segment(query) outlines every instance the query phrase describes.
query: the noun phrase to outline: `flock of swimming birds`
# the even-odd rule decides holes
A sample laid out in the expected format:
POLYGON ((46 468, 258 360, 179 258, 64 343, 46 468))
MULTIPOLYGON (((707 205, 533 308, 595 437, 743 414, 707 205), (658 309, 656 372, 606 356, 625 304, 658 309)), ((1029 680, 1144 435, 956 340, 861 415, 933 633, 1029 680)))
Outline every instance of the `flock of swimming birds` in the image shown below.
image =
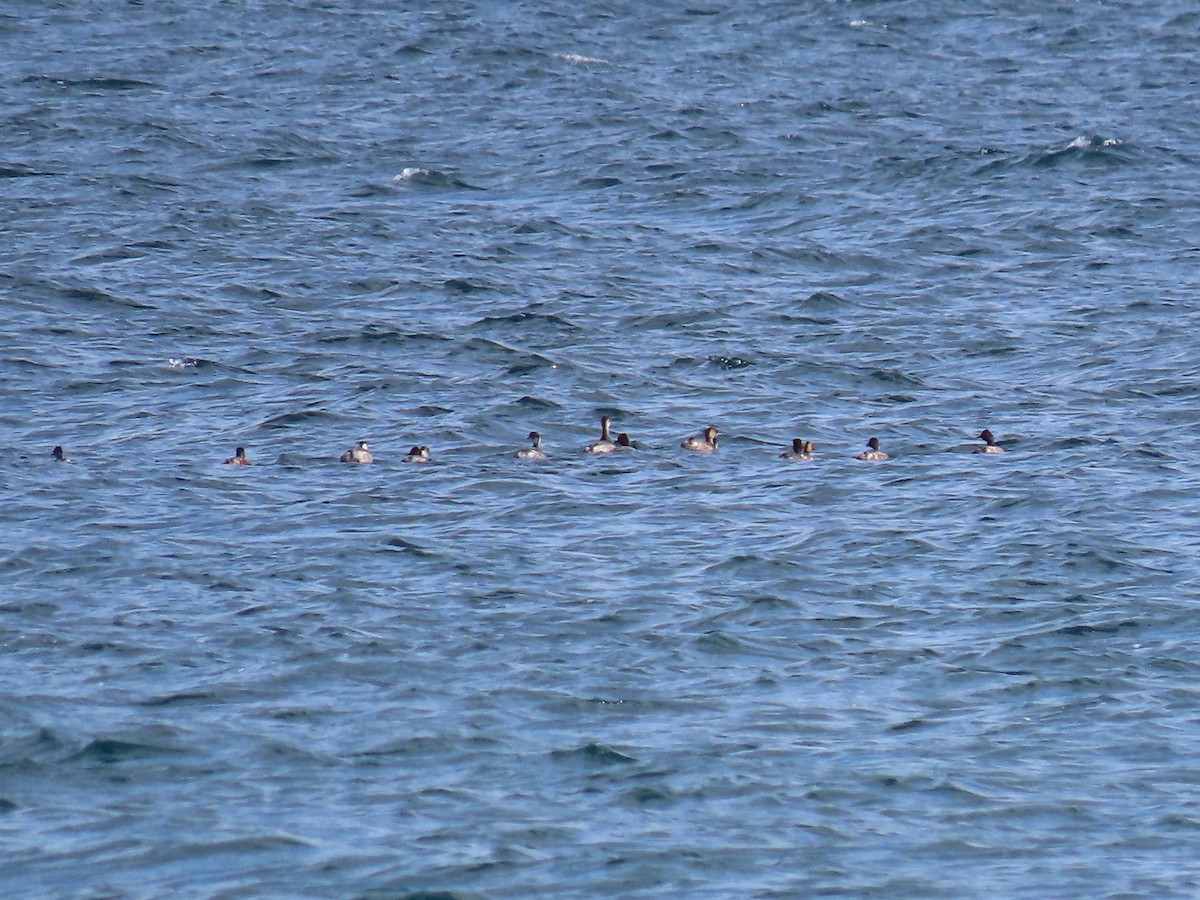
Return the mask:
MULTIPOLYGON (((601 417, 601 437, 582 448, 588 453, 603 454, 637 449, 637 445, 623 432, 612 438, 610 417, 601 417)), ((680 445, 683 449, 696 452, 717 452, 719 431, 716 426, 708 426, 700 434, 687 437, 680 445)), ((369 464, 376 461, 366 440, 360 440, 339 457, 342 463, 369 464)), ((815 459, 813 442, 795 437, 790 448, 778 455, 789 460, 811 461, 815 459)), ((517 459, 534 460, 546 459, 547 455, 541 448, 542 439, 539 432, 533 431, 528 436, 532 446, 520 448, 514 455, 517 459)), ((867 449, 855 456, 857 460, 878 461, 887 460, 890 456, 881 449, 879 439, 872 436, 867 443, 867 449)), ((973 453, 1004 453, 1004 449, 996 444, 993 433, 985 428, 978 436, 985 443, 973 449, 973 453)), ((406 463, 429 463, 432 459, 430 448, 424 444, 412 447, 402 461, 406 463)), ((252 464, 243 447, 237 447, 235 455, 224 460, 225 464, 247 466, 252 464)), ((51 456, 58 461, 69 461, 61 446, 54 446, 51 456)))

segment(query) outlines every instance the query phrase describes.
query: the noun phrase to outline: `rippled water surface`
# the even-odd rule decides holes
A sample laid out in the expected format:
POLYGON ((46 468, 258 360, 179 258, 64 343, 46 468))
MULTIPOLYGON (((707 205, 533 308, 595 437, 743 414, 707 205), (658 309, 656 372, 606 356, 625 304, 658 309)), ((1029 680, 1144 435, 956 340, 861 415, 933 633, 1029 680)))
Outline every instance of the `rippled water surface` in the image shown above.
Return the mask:
POLYGON ((1200 249, 1194 4, 855 2, 444 4, 163 3, 15 4, 0 12, 0 745, 0 876, 10 897, 144 897, 1193 896, 1200 890, 1200 656, 1196 644, 1200 249), (609 457, 581 453, 604 414, 641 446, 609 457), (722 431, 717 454, 686 454, 678 442, 712 422, 722 431), (371 442, 376 465, 342 465, 337 457, 359 438, 371 442), (531 429, 545 436, 545 462, 513 459, 531 429), (816 442, 814 463, 778 458, 795 436, 816 442), (893 458, 870 464, 852 458, 874 435, 893 458), (981 428, 995 431, 1004 455, 972 455, 981 428), (401 462, 416 444, 433 448, 428 467, 401 462), (252 467, 222 465, 242 445, 252 467))

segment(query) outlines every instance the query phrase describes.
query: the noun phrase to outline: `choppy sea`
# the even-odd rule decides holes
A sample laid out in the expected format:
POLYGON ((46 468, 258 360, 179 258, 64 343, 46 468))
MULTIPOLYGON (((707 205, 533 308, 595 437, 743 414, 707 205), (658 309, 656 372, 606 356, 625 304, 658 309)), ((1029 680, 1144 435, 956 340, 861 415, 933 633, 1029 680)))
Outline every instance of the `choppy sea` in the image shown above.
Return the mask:
POLYGON ((812 2, 514 3, 84 2, 0 6, 0 893, 9 898, 919 897, 1192 897, 1200 893, 1200 500, 1200 228, 1196 4, 1187 2, 812 2), (606 414, 640 449, 602 457, 581 452, 606 414), (712 423, 722 432, 716 454, 687 454, 678 443, 712 423), (513 459, 532 429, 544 435, 545 462, 513 459), (813 463, 778 458, 795 436, 816 443, 813 463), (370 467, 337 462, 360 438, 377 454, 370 467), (892 458, 871 464, 853 458, 874 435, 892 458), (986 426, 1007 452, 971 454, 986 426), (432 465, 401 462, 420 443, 432 448, 432 465), (223 465, 243 445, 253 466, 223 465))

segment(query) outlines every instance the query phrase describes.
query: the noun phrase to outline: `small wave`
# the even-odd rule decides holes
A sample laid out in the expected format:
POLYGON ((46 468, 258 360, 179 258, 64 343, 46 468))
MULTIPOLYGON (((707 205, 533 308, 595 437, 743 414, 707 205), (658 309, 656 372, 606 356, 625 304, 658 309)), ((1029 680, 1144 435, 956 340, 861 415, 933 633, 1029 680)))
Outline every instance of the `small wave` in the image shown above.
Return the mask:
POLYGON ((414 414, 423 417, 437 417, 446 415, 452 413, 454 409, 430 404, 423 404, 414 411, 414 414))
POLYGON ((268 417, 260 422, 257 427, 267 429, 287 428, 303 423, 330 419, 331 415, 323 408, 311 408, 302 410, 281 412, 268 417))
POLYGON ((623 183, 620 178, 609 176, 602 176, 600 177, 592 177, 583 179, 580 183, 581 187, 587 189, 605 189, 617 186, 623 183))
MULTIPOLYGON (((929 387, 922 379, 915 375, 896 369, 873 368, 867 373, 867 377, 882 385, 891 386, 898 386, 923 389, 929 387)), ((911 398, 905 396, 901 402, 909 402, 911 398)))
POLYGON ((74 758, 85 761, 95 761, 108 764, 115 763, 131 759, 138 759, 165 753, 177 753, 182 752, 179 748, 136 741, 111 738, 101 738, 89 742, 74 758))
POLYGON ((396 51, 396 55, 407 56, 431 56, 433 51, 423 46, 420 43, 414 42, 399 47, 396 51))
POLYGON ((312 842, 290 834, 277 833, 253 835, 204 842, 198 841, 184 841, 177 846, 177 852, 190 858, 203 859, 225 854, 231 857, 251 856, 255 854, 293 848, 311 848, 315 846, 312 842))
POLYGON ((115 246, 87 254, 78 256, 72 259, 71 263, 78 266, 97 265, 114 262, 120 262, 130 260, 141 259, 144 254, 130 248, 121 246, 115 246))
POLYGON ((90 78, 77 80, 67 83, 73 86, 89 90, 124 91, 157 87, 152 83, 136 79, 120 78, 90 78))
POLYGON ((185 703, 216 703, 218 699, 214 694, 207 692, 181 692, 173 694, 162 695, 149 698, 140 702, 142 706, 152 707, 167 706, 185 703))
POLYGON ((607 65, 611 64, 609 60, 571 53, 556 53, 555 56, 565 61, 578 64, 586 64, 607 65))
POLYGON ((808 296, 803 302, 807 306, 814 306, 820 308, 828 308, 845 305, 846 301, 841 296, 829 291, 816 291, 808 296))
POLYGON ((520 235, 545 234, 568 236, 574 232, 560 221, 551 217, 526 220, 516 225, 511 228, 512 233, 520 235))
POLYGON ((675 793, 668 787, 643 786, 630 791, 623 795, 624 799, 632 805, 638 807, 646 805, 672 803, 676 798, 675 793))
POLYGON ((143 80, 114 77, 97 77, 78 79, 57 78, 39 75, 35 75, 24 78, 22 83, 29 84, 44 85, 53 87, 88 90, 117 91, 128 91, 158 87, 154 84, 143 80))
POLYGON ((974 176, 1002 174, 1028 167, 1039 168, 1050 168, 1074 162, 1096 162, 1112 165, 1119 165, 1128 159, 1130 147, 1122 140, 1096 135, 1080 135, 1063 145, 1016 154, 994 147, 983 148, 975 154, 976 164, 973 169, 974 176))
POLYGON ((444 287, 448 290, 460 293, 471 293, 477 291, 492 289, 492 285, 485 283, 473 281, 467 278, 458 277, 447 279, 444 283, 444 287))
POLYGON ((665 330, 682 329, 702 326, 711 322, 719 316, 713 310, 697 309, 691 310, 675 311, 660 313, 635 315, 626 320, 625 326, 637 330, 665 330))
POLYGON ((261 169, 268 170, 301 163, 305 161, 298 157, 271 155, 260 155, 246 157, 239 159, 236 164, 252 169, 261 169))
POLYGON ((55 172, 36 169, 27 166, 16 164, 12 164, 4 166, 0 166, 0 178, 16 178, 46 176, 60 174, 55 172))
POLYGON ((579 326, 569 320, 554 314, 535 313, 525 311, 504 315, 496 315, 486 316, 476 321, 473 327, 482 327, 506 325, 518 325, 523 329, 536 326, 545 325, 564 330, 577 331, 581 330, 579 326))
POLYGON ((1108 636, 1145 627, 1144 623, 1130 619, 1111 622, 1074 624, 1063 627, 1052 633, 1071 637, 1084 637, 1093 635, 1108 636))
POLYGON ((1034 155, 1027 160, 1036 167, 1051 167, 1074 160, 1089 161, 1120 161, 1126 145, 1122 141, 1097 135, 1080 135, 1064 146, 1034 155))
POLYGON ((751 367, 756 364, 752 361, 741 357, 735 356, 714 355, 709 357, 708 361, 710 365, 723 370, 736 370, 751 367))
POLYGON ((10 736, 0 748, 0 768, 38 763, 60 757, 68 748, 68 740, 50 729, 41 729, 35 734, 25 737, 14 739, 10 736))
POLYGON ((526 395, 513 402, 513 406, 523 410, 540 411, 562 409, 561 405, 551 400, 526 395))
POLYGON ((400 174, 395 177, 394 181, 411 181, 420 178, 424 178, 433 177, 437 174, 431 170, 415 167, 406 167, 400 174))
POLYGON ((483 188, 469 183, 449 174, 436 170, 419 167, 406 167, 392 179, 394 183, 439 188, 462 188, 472 190, 483 190, 483 188))
POLYGON ((705 652, 719 654, 747 652, 747 644, 738 638, 725 632, 717 630, 711 630, 696 638, 694 642, 699 649, 705 652))
POLYGON ((412 553, 414 556, 426 558, 434 558, 440 554, 424 549, 419 545, 403 537, 394 535, 385 540, 385 546, 391 549, 399 551, 412 553))
POLYGON ((315 337, 316 343, 328 345, 359 344, 373 344, 407 346, 417 343, 428 344, 444 343, 451 340, 449 336, 427 331, 411 331, 397 330, 382 324, 370 323, 357 332, 325 333, 315 337))
POLYGON ((153 310, 157 308, 153 305, 118 296, 96 288, 79 286, 62 288, 61 293, 64 299, 86 304, 109 304, 122 307, 145 310, 153 310))
POLYGON ((904 733, 902 732, 917 730, 931 724, 928 720, 921 718, 912 718, 889 727, 888 731, 894 733, 904 733))
POLYGON ((553 369, 558 368, 555 364, 539 354, 529 354, 524 358, 509 365, 506 370, 510 375, 517 376, 525 375, 543 369, 553 369))
POLYGON ((1122 142, 1116 139, 1112 139, 1102 138, 1098 136, 1079 136, 1069 143, 1067 149, 1093 149, 1107 147, 1121 146, 1122 142))
POLYGON ((620 752, 612 747, 601 743, 590 742, 585 745, 567 750, 557 750, 551 751, 551 757, 562 760, 580 760, 591 763, 610 764, 625 764, 637 762, 636 758, 620 752))
POLYGON ((433 756, 443 753, 447 750, 448 742, 445 738, 426 735, 411 735, 388 741, 380 745, 364 749, 351 754, 351 758, 368 759, 383 757, 420 755, 427 756, 433 756))

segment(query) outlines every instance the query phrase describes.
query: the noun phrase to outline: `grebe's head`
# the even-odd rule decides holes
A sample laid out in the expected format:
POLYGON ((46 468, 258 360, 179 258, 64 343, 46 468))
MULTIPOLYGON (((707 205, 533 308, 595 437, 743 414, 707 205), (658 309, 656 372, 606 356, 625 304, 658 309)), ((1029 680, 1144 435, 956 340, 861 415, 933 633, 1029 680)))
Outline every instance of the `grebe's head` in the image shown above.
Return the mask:
POLYGON ((409 456, 419 456, 423 455, 423 447, 419 446, 413 446, 409 452, 409 456))
POLYGON ((994 442, 994 436, 990 429, 984 429, 979 435, 980 439, 985 441, 989 445, 994 442))
POLYGON ((616 443, 618 446, 627 447, 632 447, 631 441, 627 433, 620 433, 617 438, 616 443))
POLYGON ((704 431, 704 435, 706 440, 711 443, 715 443, 717 437, 719 433, 717 426, 707 426, 704 431))
POLYGON ((868 447, 872 450, 879 451, 880 445, 878 438, 872 436, 867 443, 868 447))
POLYGON ((815 449, 813 442, 809 441, 805 441, 803 445, 803 452, 808 454, 812 454, 815 449))
POLYGON ((538 446, 541 440, 541 436, 539 432, 531 431, 528 436, 528 439, 532 442, 534 446, 538 446))
POLYGON ((239 458, 245 458, 245 451, 244 447, 237 447, 235 452, 235 456, 239 458))
POLYGON ((357 445, 358 449, 365 451, 369 449, 367 440, 358 440, 357 445))
POLYGON ((800 453, 804 452, 805 446, 804 441, 799 438, 794 438, 792 442, 792 453, 800 453))

